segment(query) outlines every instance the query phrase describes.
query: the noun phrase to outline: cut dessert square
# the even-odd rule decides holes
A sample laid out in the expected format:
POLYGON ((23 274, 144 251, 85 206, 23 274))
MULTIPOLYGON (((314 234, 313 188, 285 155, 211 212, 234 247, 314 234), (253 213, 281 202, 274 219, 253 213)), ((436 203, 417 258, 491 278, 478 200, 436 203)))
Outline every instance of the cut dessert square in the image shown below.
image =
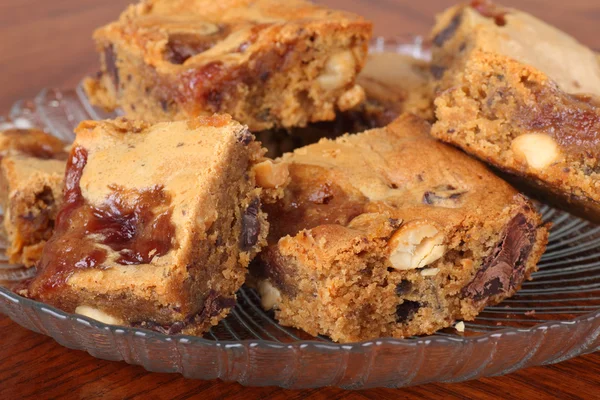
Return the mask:
POLYGON ((352 133, 361 132, 367 129, 382 127, 390 123, 402 113, 412 113, 428 120, 433 119, 433 98, 429 78, 429 63, 425 61, 406 55, 390 52, 370 53, 364 67, 357 79, 357 83, 365 90, 366 98, 362 103, 348 111, 338 113, 335 120, 331 121, 312 123, 305 127, 282 130, 269 130, 256 133, 257 137, 267 149, 269 157, 278 157, 297 148, 318 142, 322 138, 334 138, 346 133, 352 133))
POLYGON ((257 178, 274 188, 280 184, 269 177, 275 168, 268 160, 262 160, 263 150, 246 128, 224 114, 192 120, 151 125, 146 123, 121 119, 99 122, 83 122, 76 130, 77 135, 67 164, 63 204, 56 219, 55 233, 45 246, 36 276, 29 286, 26 295, 70 312, 76 312, 107 322, 147 328, 169 333, 200 334, 222 319, 235 303, 235 293, 243 283, 248 263, 264 244, 268 229, 265 215, 261 210, 261 188, 254 185, 257 178))
POLYGON ((94 34, 102 65, 100 78, 87 80, 85 87, 93 103, 111 109, 119 106, 130 116, 151 121, 182 119, 215 112, 226 112, 255 131, 278 127, 304 126, 309 122, 332 120, 337 109, 346 110, 361 102, 365 93, 355 83, 355 78, 365 62, 372 26, 361 17, 347 12, 335 11, 300 0, 279 1, 275 0, 228 0, 217 2, 206 0, 148 0, 129 7, 117 21, 97 30, 94 34))
POLYGON ((324 334, 336 341, 347 342, 387 336, 400 337, 432 333, 459 320, 471 320, 487 305, 494 304, 515 293, 534 270, 547 242, 547 230, 530 202, 480 163, 429 136, 429 124, 415 116, 405 114, 387 127, 320 142, 297 150, 281 157, 289 166, 291 181, 282 200, 266 208, 271 225, 268 247, 250 269, 265 308, 275 307, 275 316, 281 324, 300 328, 313 335, 324 334))
POLYGON ((435 137, 455 145, 489 163, 507 174, 513 181, 545 201, 600 223, 600 101, 600 63, 595 53, 564 33, 525 13, 475 0, 471 5, 456 6, 440 16, 433 32, 433 72, 436 77, 439 96, 435 101, 437 121, 432 131, 435 137))
POLYGON ((44 245, 51 236, 58 207, 62 199, 62 187, 67 155, 64 149, 65 144, 57 138, 36 129, 27 130, 13 129, 0 132, 0 204, 4 212, 3 223, 5 234, 7 238, 7 256, 10 263, 22 264, 28 267, 34 266, 39 259, 44 245))

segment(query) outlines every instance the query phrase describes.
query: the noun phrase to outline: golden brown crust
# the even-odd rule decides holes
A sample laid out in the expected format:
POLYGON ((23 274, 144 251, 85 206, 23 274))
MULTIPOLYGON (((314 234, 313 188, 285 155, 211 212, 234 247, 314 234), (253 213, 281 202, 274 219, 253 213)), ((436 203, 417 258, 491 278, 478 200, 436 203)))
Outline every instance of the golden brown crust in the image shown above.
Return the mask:
POLYGON ((67 167, 64 202, 59 214, 55 233, 44 249, 38 274, 27 289, 29 296, 70 312, 79 312, 82 308, 95 310, 122 324, 143 327, 169 333, 201 334, 224 317, 235 302, 235 293, 243 283, 248 263, 266 242, 268 227, 266 216, 260 209, 261 188, 256 187, 252 166, 263 160, 263 150, 246 128, 227 116, 216 115, 195 120, 155 124, 119 119, 112 121, 88 121, 80 124, 67 167))
POLYGON ((359 103, 365 94, 354 83, 356 75, 364 65, 372 25, 357 15, 330 10, 299 0, 282 3, 272 0, 215 2, 204 0, 171 1, 155 0, 129 7, 116 22, 99 29, 94 35, 102 60, 102 74, 98 81, 88 81, 86 88, 94 103, 109 108, 120 105, 128 115, 153 121, 180 119, 201 114, 226 111, 255 131, 278 126, 303 126, 310 122, 333 119, 337 109, 347 109, 359 103))
POLYGON ((508 177, 535 196, 586 218, 600 222, 600 193, 597 183, 600 158, 598 136, 600 129, 600 110, 596 96, 600 94, 600 66, 596 54, 565 34, 528 15, 512 9, 506 9, 501 25, 468 6, 461 6, 448 11, 441 16, 434 31, 433 63, 442 71, 437 82, 439 96, 435 101, 437 122, 431 133, 438 138, 455 145, 506 172, 508 177))
POLYGON ((535 268, 547 242, 547 229, 541 225, 541 219, 526 199, 480 164, 460 152, 429 138, 429 125, 415 116, 405 115, 385 128, 320 142, 285 155, 282 159, 290 164, 291 181, 282 200, 267 209, 271 225, 268 250, 260 256, 261 262, 252 272, 260 281, 259 288, 272 285, 279 294, 275 313, 280 323, 301 328, 312 334, 325 334, 337 341, 347 342, 385 336, 403 337, 418 334, 427 334, 451 325, 455 319, 473 319, 483 307, 513 294, 535 268), (498 258, 508 261, 499 268, 498 258), (492 283, 498 278, 503 284, 492 283))

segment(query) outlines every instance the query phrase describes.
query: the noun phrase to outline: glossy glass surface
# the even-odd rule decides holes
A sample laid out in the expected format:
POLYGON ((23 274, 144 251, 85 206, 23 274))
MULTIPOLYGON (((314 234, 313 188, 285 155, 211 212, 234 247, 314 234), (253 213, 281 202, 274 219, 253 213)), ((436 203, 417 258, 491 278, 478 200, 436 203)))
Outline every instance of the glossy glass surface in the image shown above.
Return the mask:
MULTIPOLYGON (((331 385, 354 389, 380 386, 399 387, 436 381, 451 382, 507 373, 525 367, 556 362, 600 349, 600 227, 544 205, 539 205, 545 220, 553 223, 549 245, 533 281, 525 283, 517 295, 501 304, 487 309, 474 321, 465 323, 465 333, 449 329, 432 336, 401 339, 382 338, 378 340, 343 345, 334 343, 323 337, 314 338, 300 331, 278 325, 272 314, 262 311, 257 294, 251 289, 243 287, 238 294, 238 304, 230 315, 203 338, 186 336, 168 336, 145 330, 106 325, 82 316, 65 313, 52 307, 16 295, 6 288, 30 276, 32 271, 0 261, 0 298, 0 311, 24 327, 52 337, 63 346, 86 351, 95 357, 141 365, 151 371, 180 373, 189 378, 234 380, 246 385, 275 385, 290 388, 317 387, 331 385)), ((67 141, 73 140, 72 129, 82 120, 110 117, 91 106, 80 89, 62 91, 50 89, 42 91, 34 100, 17 102, 6 119, 0 119, 0 129, 12 126, 25 127, 38 126, 67 141)), ((397 51, 425 58, 427 54, 418 41, 413 44, 399 44, 377 38, 371 51, 397 51)))

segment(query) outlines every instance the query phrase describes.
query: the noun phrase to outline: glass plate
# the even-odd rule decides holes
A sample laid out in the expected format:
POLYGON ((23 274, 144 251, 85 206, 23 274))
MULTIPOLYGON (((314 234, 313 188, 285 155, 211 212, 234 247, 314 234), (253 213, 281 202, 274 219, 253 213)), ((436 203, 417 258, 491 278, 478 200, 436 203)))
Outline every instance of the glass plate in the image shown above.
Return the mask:
MULTIPOLYGON (((245 385, 275 385, 287 388, 303 388, 333 385, 345 388, 396 387, 434 382, 454 382, 486 376, 504 374, 526 367, 557 362, 600 349, 600 227, 544 205, 538 205, 546 220, 553 223, 548 249, 541 261, 540 268, 515 296, 499 305, 486 308, 475 321, 465 323, 465 333, 447 329, 431 336, 402 339, 385 338, 350 344, 336 344, 323 337, 312 337, 300 331, 278 325, 272 314, 262 311, 257 293, 245 287, 238 292, 238 303, 228 317, 202 337, 168 336, 152 331, 107 325, 80 315, 69 314, 41 303, 18 296, 6 288, 30 276, 34 271, 0 262, 0 297, 0 311, 25 328, 50 336, 63 346, 86 351, 94 357, 110 360, 122 360, 158 372, 178 372, 189 378, 237 381, 245 385)), ((18 101, 6 119, 0 119, 0 129, 8 127, 41 127, 66 141, 73 141, 73 129, 81 120, 106 118, 111 116, 92 107, 80 87, 75 90, 44 90, 32 101, 18 101)), ((395 51, 426 59, 429 55, 418 38, 414 43, 375 39, 371 51, 395 51)))

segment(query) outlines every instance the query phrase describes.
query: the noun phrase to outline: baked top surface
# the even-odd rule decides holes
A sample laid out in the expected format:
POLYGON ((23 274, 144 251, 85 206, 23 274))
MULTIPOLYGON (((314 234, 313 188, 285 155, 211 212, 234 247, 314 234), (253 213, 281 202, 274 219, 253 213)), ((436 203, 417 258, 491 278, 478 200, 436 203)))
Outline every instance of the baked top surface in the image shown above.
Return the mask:
POLYGON ((475 6, 464 4, 450 8, 438 17, 433 33, 434 42, 442 44, 455 34, 462 36, 468 48, 511 58, 533 67, 544 73, 564 91, 571 93, 584 93, 600 95, 600 64, 597 54, 569 35, 527 13, 511 8, 485 4, 486 2, 474 1, 475 6))
POLYGON ((47 245, 41 263, 43 268, 38 276, 39 282, 34 290, 47 291, 48 286, 60 287, 67 276, 69 286, 102 293, 121 290, 131 290, 141 296, 146 296, 146 288, 153 287, 157 296, 169 292, 167 282, 183 280, 187 263, 196 243, 192 243, 192 238, 207 238, 208 231, 219 215, 213 195, 220 180, 225 179, 224 165, 235 151, 244 151, 252 139, 245 127, 226 116, 213 116, 186 122, 174 122, 152 125, 120 119, 113 121, 91 121, 80 124, 67 167, 65 183, 65 201, 57 219, 57 232, 54 236, 52 246, 47 245), (70 249, 78 249, 72 257, 70 249))
POLYGON ((196 124, 184 122, 172 122, 160 123, 152 126, 141 123, 118 120, 114 123, 108 122, 86 122, 78 127, 74 147, 80 146, 88 150, 87 162, 80 181, 83 196, 92 204, 101 204, 117 188, 137 190, 149 189, 161 184, 174 198, 174 223, 178 223, 183 211, 197 200, 197 192, 208 192, 214 179, 219 179, 217 167, 236 144, 238 139, 245 129, 242 125, 224 116, 195 119, 196 124))
POLYGON ((232 0, 215 2, 208 0, 181 0, 175 1, 153 0, 130 6, 121 16, 118 21, 96 30, 95 38, 100 41, 117 41, 136 54, 142 55, 145 62, 165 73, 218 62, 228 65, 238 65, 249 61, 253 54, 274 48, 285 51, 283 44, 293 40, 306 31, 335 32, 359 32, 370 36, 371 24, 358 15, 340 11, 335 11, 300 0, 281 2, 273 0, 242 1, 232 0))
POLYGON ((429 136, 430 125, 415 116, 405 114, 387 127, 373 130, 360 134, 343 136, 335 140, 324 139, 316 144, 310 145, 283 156, 281 160, 288 162, 292 179, 285 198, 276 208, 268 210, 272 221, 271 242, 288 234, 293 235, 303 229, 308 229, 321 225, 336 224, 345 225, 359 215, 373 213, 406 220, 426 219, 447 227, 455 226, 468 218, 482 219, 500 213, 520 195, 509 185, 494 175, 483 165, 451 147, 436 141, 429 136))

